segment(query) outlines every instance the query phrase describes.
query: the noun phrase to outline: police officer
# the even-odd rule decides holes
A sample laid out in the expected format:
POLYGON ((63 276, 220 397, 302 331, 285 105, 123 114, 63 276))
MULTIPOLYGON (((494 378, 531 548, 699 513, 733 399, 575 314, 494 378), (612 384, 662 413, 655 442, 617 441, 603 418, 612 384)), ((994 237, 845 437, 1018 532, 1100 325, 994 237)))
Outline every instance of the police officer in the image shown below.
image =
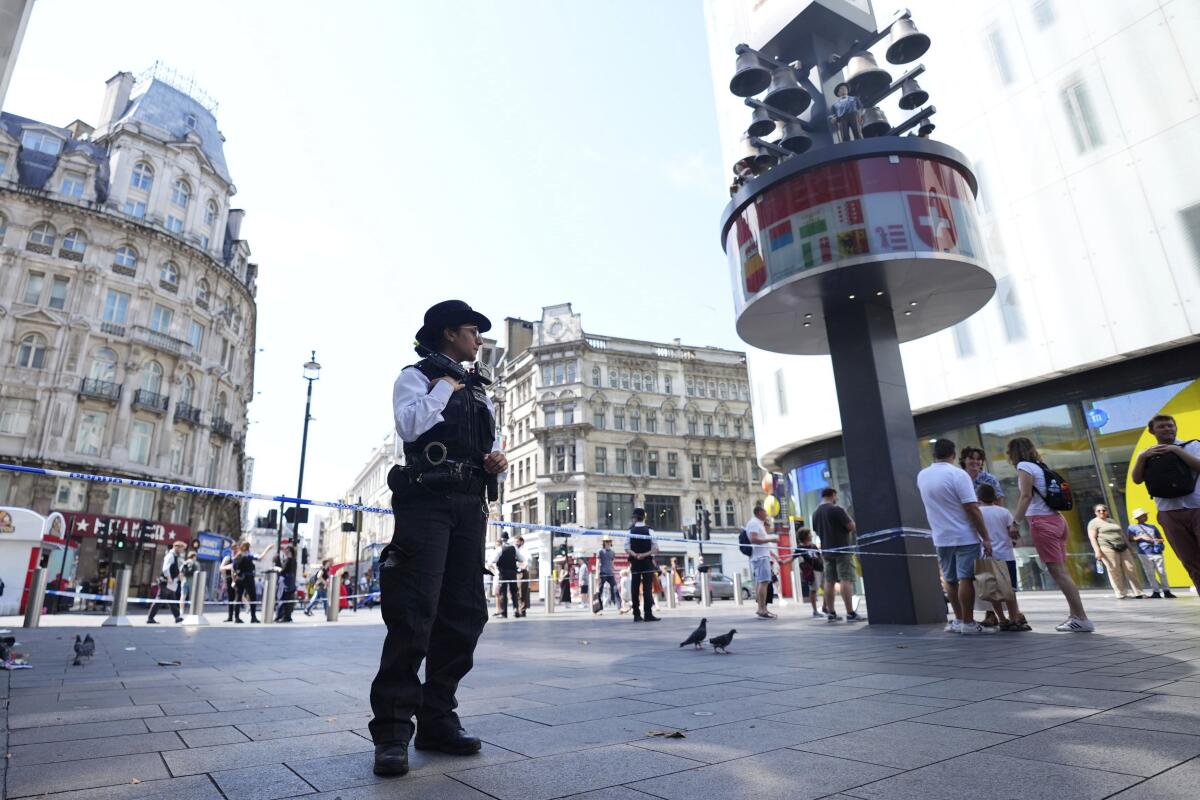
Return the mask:
POLYGON ((416 724, 415 747, 464 756, 480 751, 480 739, 465 734, 455 713, 457 685, 473 666, 473 652, 488 616, 482 578, 486 514, 485 493, 491 494, 508 465, 497 441, 493 407, 483 390, 488 380, 482 369, 468 374, 460 364, 474 361, 491 322, 462 301, 450 300, 431 306, 416 337, 421 361, 402 370, 393 387, 395 429, 404 443, 405 465, 393 467, 388 477, 395 520, 393 541, 381 552, 379 574, 383 618, 387 627, 379 671, 371 686, 372 719, 369 726, 375 746, 374 773, 380 775, 404 775, 408 770, 408 744, 416 724), (425 681, 422 685, 417 672, 425 661, 425 681))
POLYGON ((657 543, 653 538, 654 531, 646 525, 646 511, 636 507, 633 511, 633 523, 629 529, 630 535, 627 540, 626 550, 632 576, 632 583, 630 592, 634 622, 651 622, 661 620, 653 614, 653 581, 658 572, 654 557, 659 553, 657 543), (639 606, 639 593, 642 601, 643 612, 639 606))

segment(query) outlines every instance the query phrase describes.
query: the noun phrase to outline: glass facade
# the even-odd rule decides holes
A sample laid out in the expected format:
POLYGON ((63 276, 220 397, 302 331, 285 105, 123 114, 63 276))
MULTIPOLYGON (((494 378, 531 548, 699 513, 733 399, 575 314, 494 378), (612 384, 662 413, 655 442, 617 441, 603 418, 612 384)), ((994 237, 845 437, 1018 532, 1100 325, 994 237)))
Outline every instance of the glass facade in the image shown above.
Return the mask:
MULTIPOLYGON (((1086 529, 1094 504, 1103 503, 1111 509, 1115 520, 1124 526, 1129 524, 1126 496, 1126 476, 1138 442, 1148 420, 1189 384, 1185 381, 1129 393, 1054 405, 1007 417, 987 419, 951 429, 928 429, 917 420, 922 467, 932 462, 930 443, 938 438, 952 439, 960 449, 968 445, 982 448, 986 455, 985 469, 998 477, 1005 495, 1005 506, 1014 511, 1018 495, 1015 469, 1006 460, 1007 443, 1013 438, 1025 436, 1033 441, 1046 464, 1066 478, 1073 492, 1074 509, 1063 513, 1069 528, 1068 547, 1069 567, 1080 588, 1103 588, 1109 584, 1087 541, 1086 529)), ((845 457, 831 452, 791 469, 786 475, 794 515, 807 519, 820 502, 820 490, 829 485, 839 491, 839 502, 853 517, 854 505, 845 457)), ((1020 589, 1053 589, 1053 582, 1035 553, 1026 526, 1016 547, 1020 589)), ((827 444, 827 450, 840 446, 840 441, 827 444)))

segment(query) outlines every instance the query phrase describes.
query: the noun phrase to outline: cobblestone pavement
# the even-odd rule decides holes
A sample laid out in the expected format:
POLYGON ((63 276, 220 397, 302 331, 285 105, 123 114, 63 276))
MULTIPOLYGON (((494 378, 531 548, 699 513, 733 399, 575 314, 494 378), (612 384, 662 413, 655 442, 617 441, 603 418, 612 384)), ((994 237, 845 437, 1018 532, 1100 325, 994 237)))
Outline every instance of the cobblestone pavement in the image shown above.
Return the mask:
POLYGON ((460 698, 465 726, 486 741, 481 754, 464 758, 413 752, 411 775, 383 780, 372 775, 367 696, 384 630, 373 613, 338 625, 89 628, 97 638, 97 656, 84 667, 69 666, 74 629, 62 626, 15 632, 36 668, 0 675, 4 702, 4 797, 62 800, 270 800, 293 797, 356 800, 578 797, 582 800, 870 799, 1052 798, 1193 799, 1200 777, 1200 604, 1195 597, 1119 602, 1096 592, 1085 597, 1100 630, 1092 635, 1054 633, 1065 604, 1056 594, 1022 595, 1034 632, 967 638, 927 628, 909 629, 826 623, 789 606, 778 621, 759 621, 728 602, 707 611, 711 634, 738 628, 729 656, 677 647, 702 614, 696 607, 663 612, 664 622, 634 625, 628 616, 567 614, 489 624, 460 698), (679 729, 683 739, 649 735, 679 729))

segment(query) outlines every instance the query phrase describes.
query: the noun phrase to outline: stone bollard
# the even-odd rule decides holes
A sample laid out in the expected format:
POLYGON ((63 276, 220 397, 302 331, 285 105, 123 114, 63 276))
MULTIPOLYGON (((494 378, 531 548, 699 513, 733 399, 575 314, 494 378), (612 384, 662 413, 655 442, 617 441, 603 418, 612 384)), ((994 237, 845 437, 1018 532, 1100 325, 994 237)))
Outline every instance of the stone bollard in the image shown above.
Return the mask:
POLYGON ((110 615, 101 623, 102 627, 117 627, 132 626, 127 614, 128 601, 131 572, 130 568, 120 568, 117 572, 116 582, 110 615))
POLYGON ((27 597, 23 628, 38 628, 45 600, 46 582, 46 569, 39 567, 34 570, 32 575, 29 592, 27 597))
POLYGON ((327 589, 328 599, 328 604, 326 613, 327 621, 332 622, 336 622, 339 618, 342 583, 341 579, 342 571, 340 570, 330 577, 329 584, 327 589))
POLYGON ((555 584, 553 580, 553 575, 552 573, 545 576, 544 589, 544 596, 545 612, 552 615, 555 611, 555 584))
POLYGON ((800 558, 793 558, 791 563, 793 591, 793 597, 797 605, 802 607, 805 599, 802 593, 802 562, 800 558))
POLYGON ((668 570, 664 577, 664 586, 666 597, 666 602, 668 609, 675 609, 677 606, 677 597, 674 582, 674 571, 668 570))
POLYGON ((277 599, 277 594, 279 571, 273 568, 266 571, 263 588, 262 607, 262 622, 265 624, 273 624, 277 599))
POLYGON ((710 574, 706 571, 700 574, 701 586, 701 602, 703 607, 711 607, 712 603, 710 574))
POLYGON ((182 624, 207 626, 209 623, 204 615, 206 576, 205 571, 196 571, 192 577, 191 595, 189 599, 190 613, 184 617, 182 624))
POLYGON ((743 606, 744 602, 742 577, 740 572, 734 574, 734 599, 737 606, 743 606))

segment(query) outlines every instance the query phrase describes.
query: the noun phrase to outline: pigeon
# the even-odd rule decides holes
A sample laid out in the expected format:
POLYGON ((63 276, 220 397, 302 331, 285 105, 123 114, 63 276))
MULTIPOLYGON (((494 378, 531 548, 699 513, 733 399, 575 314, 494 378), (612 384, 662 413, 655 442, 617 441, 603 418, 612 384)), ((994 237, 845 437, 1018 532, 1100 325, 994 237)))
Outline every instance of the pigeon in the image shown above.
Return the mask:
POLYGON ((713 653, 724 652, 729 653, 726 649, 731 642, 737 629, 731 629, 728 633, 709 639, 709 643, 713 645, 713 653))
POLYGON ((706 617, 701 619, 699 626, 678 646, 683 647, 690 644, 694 645, 696 649, 702 649, 704 640, 707 634, 707 630, 706 625, 707 621, 706 617))
POLYGON ((82 640, 77 633, 75 639, 74 648, 75 658, 72 663, 77 666, 83 664, 83 659, 91 659, 95 651, 95 642, 90 634, 86 635, 82 640))

